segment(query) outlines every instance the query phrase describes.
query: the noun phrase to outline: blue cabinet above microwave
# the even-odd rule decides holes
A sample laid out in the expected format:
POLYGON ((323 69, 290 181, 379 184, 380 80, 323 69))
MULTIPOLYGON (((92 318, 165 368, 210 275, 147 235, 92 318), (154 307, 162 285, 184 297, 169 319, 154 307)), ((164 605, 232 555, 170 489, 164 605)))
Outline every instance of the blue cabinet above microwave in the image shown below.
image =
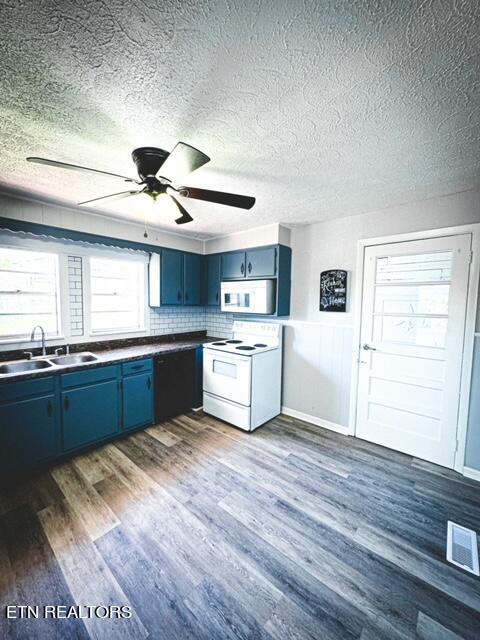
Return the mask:
MULTIPOLYGON (((279 255, 281 245, 273 246, 254 248, 243 251, 238 251, 226 253, 221 256, 222 280, 227 280, 249 278, 259 279, 260 278, 273 278, 277 276, 279 255)), ((282 249, 287 249, 287 247, 282 247, 282 249)))

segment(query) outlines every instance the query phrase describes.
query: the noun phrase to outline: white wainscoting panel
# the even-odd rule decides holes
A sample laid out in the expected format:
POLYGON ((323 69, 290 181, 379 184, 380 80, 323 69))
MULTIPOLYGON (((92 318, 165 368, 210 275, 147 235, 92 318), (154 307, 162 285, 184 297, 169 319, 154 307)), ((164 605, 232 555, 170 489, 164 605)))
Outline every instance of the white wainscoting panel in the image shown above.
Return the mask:
POLYGON ((353 341, 353 327, 340 325, 289 321, 284 324, 283 384, 282 405, 286 408, 285 412, 297 412, 305 416, 305 420, 328 427, 330 423, 337 430, 345 429, 344 433, 348 433, 351 369, 353 341))

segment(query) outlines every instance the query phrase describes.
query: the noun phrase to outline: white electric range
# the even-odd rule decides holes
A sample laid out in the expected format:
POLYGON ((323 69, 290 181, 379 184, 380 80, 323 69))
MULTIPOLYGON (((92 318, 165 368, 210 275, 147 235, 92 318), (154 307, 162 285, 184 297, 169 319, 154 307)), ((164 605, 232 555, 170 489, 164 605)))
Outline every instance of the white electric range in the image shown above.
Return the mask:
POLYGON ((248 431, 252 431, 280 413, 281 407, 282 355, 282 325, 277 323, 265 323, 246 321, 234 321, 232 339, 203 344, 203 408, 205 412, 248 431))

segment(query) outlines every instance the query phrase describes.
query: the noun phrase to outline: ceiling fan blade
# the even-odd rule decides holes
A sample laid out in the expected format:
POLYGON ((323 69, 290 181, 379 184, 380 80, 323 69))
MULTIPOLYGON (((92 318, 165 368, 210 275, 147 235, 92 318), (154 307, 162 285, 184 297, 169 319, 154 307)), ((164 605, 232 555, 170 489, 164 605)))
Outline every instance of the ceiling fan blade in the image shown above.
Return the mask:
POLYGON ((109 172, 99 170, 81 166, 58 161, 48 159, 44 158, 34 157, 27 157, 26 160, 30 162, 35 163, 42 164, 55 167, 83 172, 94 173, 105 175, 112 177, 116 177, 129 182, 137 182, 136 180, 131 178, 109 172))
POLYGON ((159 174, 170 181, 175 182, 181 179, 210 161, 209 157, 199 150, 183 142, 178 142, 166 159, 159 170, 159 174))
POLYGON ((255 203, 255 198, 253 197, 205 189, 182 186, 175 190, 181 196, 215 203, 244 209, 251 209, 255 203))
POLYGON ((170 195, 171 199, 173 200, 179 211, 182 215, 178 218, 174 220, 178 224, 184 224, 193 221, 193 219, 190 215, 180 203, 174 197, 170 195))
POLYGON ((88 205, 104 200, 109 200, 111 201, 124 198, 144 192, 141 190, 138 191, 126 191, 108 195, 101 197, 78 203, 79 206, 83 206, 88 205))

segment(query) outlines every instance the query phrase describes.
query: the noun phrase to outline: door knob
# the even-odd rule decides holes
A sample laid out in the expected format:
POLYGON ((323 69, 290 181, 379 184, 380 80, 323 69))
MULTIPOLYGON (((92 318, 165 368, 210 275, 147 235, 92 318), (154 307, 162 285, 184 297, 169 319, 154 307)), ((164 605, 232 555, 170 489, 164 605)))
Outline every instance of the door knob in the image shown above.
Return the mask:
POLYGON ((365 343, 362 348, 367 351, 369 350, 374 351, 376 351, 376 348, 372 347, 369 345, 365 343))

